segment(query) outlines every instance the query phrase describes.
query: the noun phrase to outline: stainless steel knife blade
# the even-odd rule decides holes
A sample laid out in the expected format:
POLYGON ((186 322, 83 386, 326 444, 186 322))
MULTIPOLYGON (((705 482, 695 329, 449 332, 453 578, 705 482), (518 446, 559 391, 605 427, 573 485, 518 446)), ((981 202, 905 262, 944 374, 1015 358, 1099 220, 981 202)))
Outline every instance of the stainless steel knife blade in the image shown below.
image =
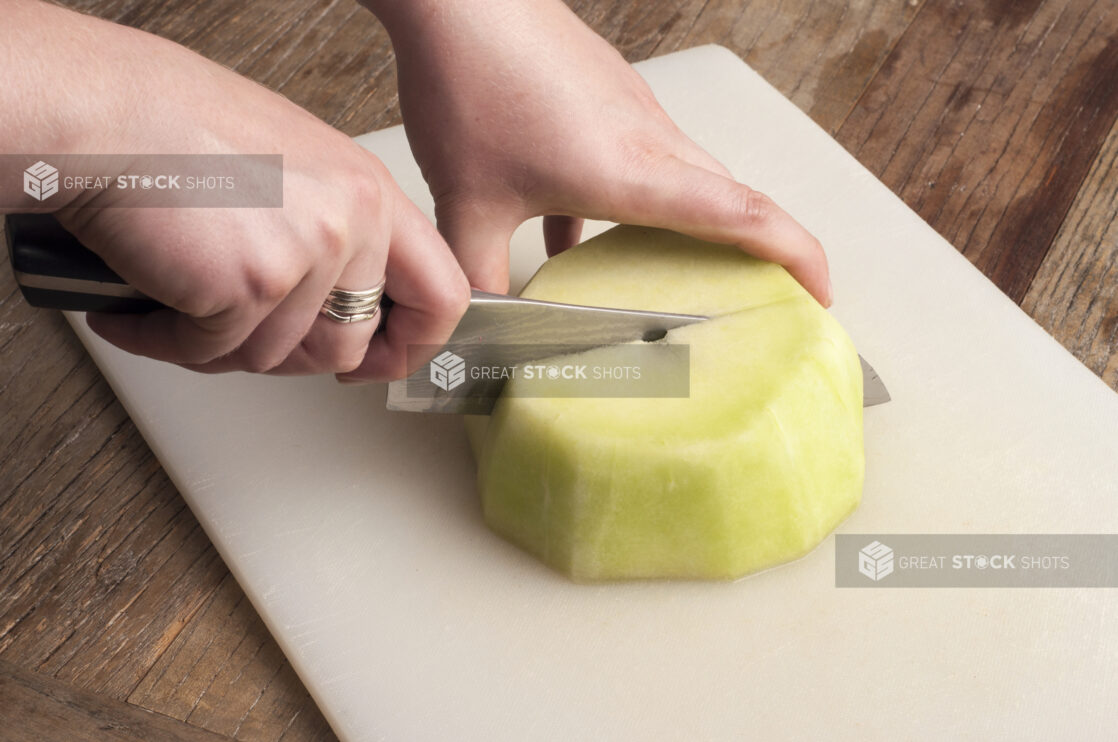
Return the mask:
MULTIPOLYGON (((640 339, 654 340, 664 336, 668 330, 706 320, 706 316, 627 310, 547 302, 475 291, 467 311, 436 361, 450 357, 453 362, 463 362, 462 358, 444 349, 470 347, 471 363, 482 367, 509 368, 532 361, 640 339)), ((451 389, 442 389, 434 384, 429 362, 407 378, 389 383, 386 408, 394 411, 489 415, 507 380, 501 377, 473 378, 463 374, 451 389), (419 387, 423 393, 410 393, 419 387)), ((889 401, 888 391, 874 369, 860 356, 864 382, 863 405, 869 406, 889 401)))
MULTIPOLYGON (((474 291, 469 308, 445 347, 468 345, 480 351, 485 365, 511 368, 519 364, 596 347, 662 337, 668 330, 707 319, 703 316, 625 310, 544 302, 474 291)), ((98 257, 64 229, 49 214, 17 214, 4 217, 6 237, 14 273, 26 300, 34 306, 74 311, 148 312, 163 306, 133 289, 98 257)), ((409 395, 409 384, 427 384, 430 366, 426 364, 410 378, 389 384, 387 408, 399 411, 489 414, 506 380, 502 379, 472 379, 455 387, 454 394, 440 394, 438 389, 426 385, 424 394, 409 395)), ((889 401, 890 395, 872 367, 862 358, 865 407, 889 401)))

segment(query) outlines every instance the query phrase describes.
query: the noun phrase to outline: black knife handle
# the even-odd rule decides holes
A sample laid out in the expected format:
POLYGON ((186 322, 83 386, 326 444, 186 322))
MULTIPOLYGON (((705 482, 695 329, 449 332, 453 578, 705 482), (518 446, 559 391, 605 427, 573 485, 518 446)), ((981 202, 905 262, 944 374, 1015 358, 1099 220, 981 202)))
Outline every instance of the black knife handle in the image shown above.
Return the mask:
POLYGON ((12 214, 5 217, 6 240, 15 278, 26 301, 36 307, 76 311, 95 311, 125 313, 145 313, 165 306, 134 289, 106 265, 103 260, 62 227, 51 214, 12 214))
MULTIPOLYGON (((73 311, 93 311, 119 313, 144 313, 167 307, 161 303, 137 291, 105 264, 103 260, 62 227, 51 214, 11 214, 4 218, 7 245, 16 282, 27 302, 35 307, 73 311)), ((380 303, 382 328, 393 303, 389 296, 383 295, 380 303)))

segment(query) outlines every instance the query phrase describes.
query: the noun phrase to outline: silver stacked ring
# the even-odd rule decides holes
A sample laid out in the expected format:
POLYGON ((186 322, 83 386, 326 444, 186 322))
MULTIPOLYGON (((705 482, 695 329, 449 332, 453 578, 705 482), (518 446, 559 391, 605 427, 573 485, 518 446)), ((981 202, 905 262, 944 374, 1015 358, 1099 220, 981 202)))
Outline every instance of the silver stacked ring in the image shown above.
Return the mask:
POLYGON ((360 291, 352 291, 335 288, 330 291, 320 310, 320 313, 339 323, 349 323, 372 319, 379 313, 385 282, 383 280, 371 289, 360 291))

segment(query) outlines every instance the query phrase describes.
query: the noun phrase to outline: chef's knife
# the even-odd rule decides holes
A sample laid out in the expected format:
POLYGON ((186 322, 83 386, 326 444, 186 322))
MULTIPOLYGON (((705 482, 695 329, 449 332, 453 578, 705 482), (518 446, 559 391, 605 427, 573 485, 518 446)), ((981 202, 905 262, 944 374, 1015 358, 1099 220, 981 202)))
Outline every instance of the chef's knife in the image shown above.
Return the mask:
MULTIPOLYGON (((474 291, 469 307, 445 347, 475 349, 472 360, 482 367, 508 368, 531 361, 629 341, 658 339, 671 329, 708 319, 700 316, 582 306, 538 301, 474 291)), ((72 311, 147 312, 164 306, 134 289, 49 215, 21 214, 6 216, 7 243, 15 277, 26 300, 34 306, 72 311)), ((505 382, 505 378, 473 379, 457 384, 451 392, 408 395, 409 384, 430 382, 430 370, 426 365, 410 377, 389 384, 387 408, 401 411, 488 414, 505 382)), ((872 406, 891 399, 881 379, 863 358, 863 405, 872 406)))

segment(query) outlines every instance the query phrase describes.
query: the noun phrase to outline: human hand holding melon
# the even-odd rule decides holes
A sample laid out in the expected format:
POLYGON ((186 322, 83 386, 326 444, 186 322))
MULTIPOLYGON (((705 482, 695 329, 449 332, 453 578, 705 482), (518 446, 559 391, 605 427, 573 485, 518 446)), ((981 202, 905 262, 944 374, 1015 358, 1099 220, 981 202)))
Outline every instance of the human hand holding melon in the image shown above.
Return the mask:
POLYGON ((363 0, 383 21, 391 36, 399 65, 400 101, 409 141, 434 196, 438 225, 475 287, 497 292, 508 291, 508 238, 525 219, 544 214, 544 237, 551 256, 578 242, 583 217, 672 229, 708 241, 736 245, 747 253, 783 265, 822 305, 832 302, 827 262, 820 243, 768 197, 733 180, 726 168, 681 132, 657 102, 647 84, 618 53, 558 0, 410 0, 406 2, 363 0))
MULTIPOLYGON (((827 262, 819 242, 767 197, 733 180, 727 170, 679 129, 656 101, 650 89, 620 55, 557 0, 365 0, 388 27, 398 58, 401 106, 411 147, 434 197, 439 227, 473 286, 498 293, 508 290, 508 242, 514 230, 529 217, 543 215, 548 261, 522 293, 528 298, 591 305, 703 314, 712 319, 669 332, 661 342, 690 346, 689 394, 681 398, 600 398, 594 394, 551 398, 519 393, 518 379, 511 380, 489 416, 467 420, 478 467, 478 487, 487 524, 509 540, 577 581, 650 578, 732 579, 797 558, 812 550, 859 503, 864 475, 861 371, 854 345, 824 307, 832 302, 827 262), (579 239, 583 217, 672 230, 619 227, 567 252, 579 239), (735 246, 765 263, 711 242, 735 246)), ((621 345, 549 360, 613 368, 621 345)))

